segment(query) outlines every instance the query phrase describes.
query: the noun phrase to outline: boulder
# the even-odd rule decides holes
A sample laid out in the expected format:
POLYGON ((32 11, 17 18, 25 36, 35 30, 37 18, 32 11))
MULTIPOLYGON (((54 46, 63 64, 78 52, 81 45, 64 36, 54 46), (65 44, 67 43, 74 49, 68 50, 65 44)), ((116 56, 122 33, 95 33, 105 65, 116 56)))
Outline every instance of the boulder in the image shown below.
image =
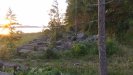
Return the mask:
POLYGON ((64 41, 60 40, 56 42, 56 45, 59 46, 63 44, 63 42, 64 41))
POLYGON ((92 42, 96 42, 98 39, 98 35, 94 35, 89 37, 84 41, 92 42))
POLYGON ((19 49, 19 53, 26 53, 26 54, 31 52, 32 50, 25 49, 21 49, 20 51, 19 49))
POLYGON ((34 48, 35 47, 31 44, 27 44, 22 46, 18 49, 24 49, 33 50, 34 48))
POLYGON ((46 50, 49 48, 47 47, 39 47, 38 46, 37 51, 41 51, 46 50))
POLYGON ((70 41, 66 41, 64 44, 64 49, 68 49, 72 47, 72 42, 70 41))
POLYGON ((0 72, 0 75, 14 75, 9 73, 4 72, 0 72))
POLYGON ((77 38, 78 41, 81 41, 86 39, 88 37, 83 33, 78 33, 76 38, 77 38))

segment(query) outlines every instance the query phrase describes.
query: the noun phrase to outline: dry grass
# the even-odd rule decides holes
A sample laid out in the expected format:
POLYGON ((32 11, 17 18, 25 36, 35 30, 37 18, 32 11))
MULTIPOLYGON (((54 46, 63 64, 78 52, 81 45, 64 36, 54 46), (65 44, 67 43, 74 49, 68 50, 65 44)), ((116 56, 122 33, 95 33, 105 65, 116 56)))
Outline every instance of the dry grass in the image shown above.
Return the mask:
POLYGON ((37 38, 42 35, 41 31, 40 33, 26 33, 22 34, 22 38, 18 41, 16 45, 19 46, 21 46, 29 42, 29 41, 33 41, 32 40, 37 38))

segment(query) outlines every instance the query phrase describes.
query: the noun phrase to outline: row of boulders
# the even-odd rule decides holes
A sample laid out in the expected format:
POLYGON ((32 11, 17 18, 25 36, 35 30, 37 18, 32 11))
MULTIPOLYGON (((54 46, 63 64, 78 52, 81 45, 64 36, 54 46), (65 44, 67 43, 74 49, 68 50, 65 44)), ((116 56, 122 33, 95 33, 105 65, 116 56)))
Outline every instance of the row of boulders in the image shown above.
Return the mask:
POLYGON ((25 71, 29 70, 30 67, 29 64, 24 64, 24 65, 16 63, 9 62, 5 61, 7 62, 0 60, 0 75, 16 75, 16 72, 21 71, 25 71), (13 70, 9 73, 5 72, 9 70, 8 69, 12 69, 13 70))
MULTIPOLYGON (((75 41, 80 41, 78 42, 83 41, 88 42, 97 41, 97 35, 94 35, 89 37, 87 36, 83 33, 79 33, 79 35, 78 33, 76 37, 74 36, 67 36, 64 38, 60 39, 56 41, 55 40, 55 44, 54 51, 55 49, 58 50, 66 50, 71 48, 72 47, 72 43, 75 41)), ((43 51, 48 49, 49 47, 50 44, 51 46, 50 39, 49 38, 51 37, 46 36, 42 36, 38 38, 33 40, 26 44, 18 48, 17 49, 18 52, 21 53, 28 53, 34 51, 43 51)))
POLYGON ((3 72, 1 72, 0 70, 0 75, 14 75, 9 73, 3 72))
POLYGON ((43 37, 39 37, 41 38, 38 38, 28 42, 27 44, 23 45, 22 46, 17 48, 17 52, 20 53, 28 53, 33 51, 37 51, 46 50, 48 46, 49 43, 46 41, 47 39, 43 37))

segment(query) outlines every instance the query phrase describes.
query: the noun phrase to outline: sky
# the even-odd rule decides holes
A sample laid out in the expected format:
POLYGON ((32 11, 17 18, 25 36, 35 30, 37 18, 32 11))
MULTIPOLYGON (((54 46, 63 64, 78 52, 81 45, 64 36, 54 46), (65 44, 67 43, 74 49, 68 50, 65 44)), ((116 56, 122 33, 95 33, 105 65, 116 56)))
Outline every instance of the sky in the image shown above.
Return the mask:
MULTIPOLYGON (((0 0, 0 23, 6 22, 4 21, 3 20, 3 19, 7 12, 10 7, 12 10, 16 15, 18 22, 23 25, 41 26, 47 26, 49 21, 49 16, 48 14, 51 7, 52 9, 52 5, 54 1, 52 0, 0 0)), ((66 0, 58 0, 59 4, 60 13, 65 13, 67 5, 66 0)), ((41 29, 34 28, 30 29, 28 28, 22 29, 23 31, 24 32, 34 32, 41 31, 41 29)), ((0 32, 1 32, 5 30, 0 30, 0 32)))

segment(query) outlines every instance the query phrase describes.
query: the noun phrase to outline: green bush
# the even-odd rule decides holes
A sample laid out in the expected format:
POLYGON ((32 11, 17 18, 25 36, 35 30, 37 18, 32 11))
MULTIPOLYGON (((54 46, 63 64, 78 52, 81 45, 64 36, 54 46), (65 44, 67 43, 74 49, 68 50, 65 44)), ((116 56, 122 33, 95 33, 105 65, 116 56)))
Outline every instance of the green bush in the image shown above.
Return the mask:
POLYGON ((6 45, 2 45, 4 46, 0 47, 0 59, 7 60, 12 58, 13 56, 13 51, 11 51, 6 45))
POLYGON ((98 55, 98 47, 96 42, 92 42, 90 43, 85 43, 87 51, 89 55, 98 55))
POLYGON ((44 53, 43 57, 47 59, 58 59, 59 58, 59 54, 54 51, 50 49, 47 49, 44 53))
MULTIPOLYGON (((78 57, 83 56, 88 54, 89 55, 98 55, 98 47, 96 42, 77 42, 79 43, 74 43, 72 47, 70 52, 67 52, 67 55, 72 55, 70 56, 78 57), (70 53, 72 54, 69 54, 70 53)), ((123 51, 120 51, 120 48, 116 41, 109 39, 106 41, 106 46, 107 50, 106 48, 107 52, 107 56, 111 56, 115 54, 119 54, 123 51)))
POLYGON ((80 44, 76 43, 78 44, 74 44, 72 48, 72 51, 71 51, 74 56, 84 56, 87 52, 87 51, 84 44, 80 44))
POLYGON ((38 59, 44 59, 43 55, 45 55, 41 52, 32 51, 32 52, 25 54, 23 55, 24 58, 24 55, 27 57, 25 58, 31 59, 35 59, 33 60, 38 59))
POLYGON ((49 65, 48 67, 48 65, 44 67, 33 67, 28 70, 24 71, 26 72, 22 71, 16 74, 17 75, 98 75, 96 67, 92 66, 94 67, 89 66, 91 67, 87 66, 74 66, 69 64, 65 66, 57 65, 59 66, 55 65, 57 66, 53 65, 49 65))
POLYGON ((48 70, 44 72, 44 75, 61 75, 61 72, 57 69, 53 68, 55 69, 48 70))
POLYGON ((26 72, 18 72, 17 75, 61 75, 61 73, 58 69, 54 68, 50 68, 48 67, 44 68, 40 68, 34 67, 36 68, 32 68, 26 72))
POLYGON ((107 56, 111 56, 118 53, 119 51, 120 53, 120 49, 118 44, 116 44, 118 43, 113 40, 109 40, 109 38, 106 43, 106 46, 107 50, 106 48, 107 52, 107 56))
POLYGON ((97 44, 95 43, 81 42, 79 43, 77 43, 73 44, 71 51, 71 55, 75 57, 83 56, 89 54, 89 55, 93 55, 98 54, 97 44))

